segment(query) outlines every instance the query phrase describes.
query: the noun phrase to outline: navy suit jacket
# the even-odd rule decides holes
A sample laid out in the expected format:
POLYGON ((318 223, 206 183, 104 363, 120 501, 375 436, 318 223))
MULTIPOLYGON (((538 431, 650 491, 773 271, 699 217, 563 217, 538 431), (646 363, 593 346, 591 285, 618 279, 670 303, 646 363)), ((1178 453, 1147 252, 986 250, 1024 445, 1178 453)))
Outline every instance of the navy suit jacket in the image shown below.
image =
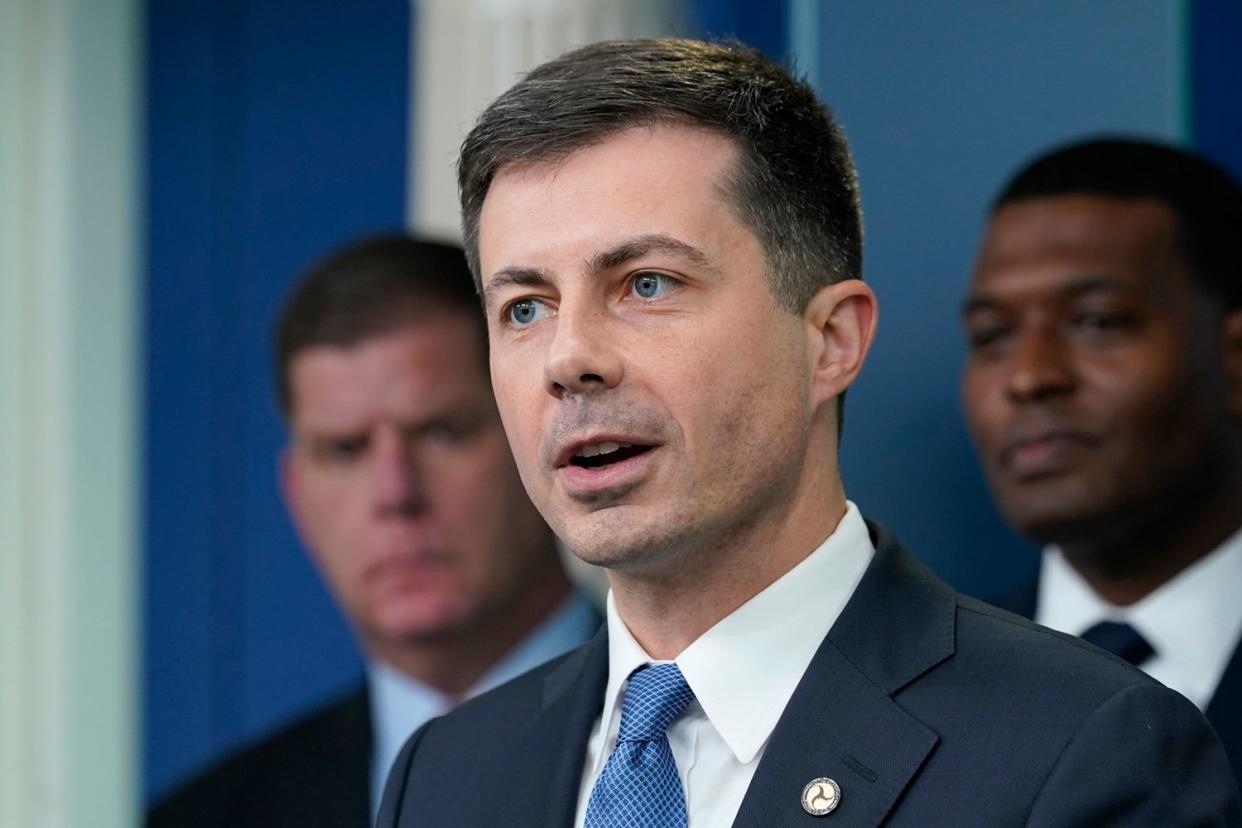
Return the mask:
POLYGON ((321 824, 338 828, 366 828, 371 820, 370 760, 372 737, 367 691, 360 685, 355 691, 307 715, 214 766, 157 804, 147 815, 147 828, 299 828, 321 824))
MULTIPOLYGON (((841 802, 825 823, 834 826, 957 826, 1242 825, 1237 789, 1218 739, 1194 705, 1122 662, 1086 644, 955 593, 910 556, 882 528, 870 526, 878 552, 851 599, 819 648, 770 738, 733 825, 763 828, 817 824, 800 806, 802 788, 815 777, 832 777, 841 786, 841 802)), ((574 818, 589 732, 601 711, 608 667, 606 631, 592 642, 425 725, 408 740, 388 777, 378 828, 515 826, 569 828, 574 818)))
MULTIPOLYGON (((1207 719, 1216 730, 1232 765, 1238 785, 1242 788, 1242 641, 1238 641, 1225 671, 1210 700, 1205 712, 1207 719)), ((1037 608, 1039 572, 1018 591, 998 604, 1026 618, 1033 618, 1037 608)))

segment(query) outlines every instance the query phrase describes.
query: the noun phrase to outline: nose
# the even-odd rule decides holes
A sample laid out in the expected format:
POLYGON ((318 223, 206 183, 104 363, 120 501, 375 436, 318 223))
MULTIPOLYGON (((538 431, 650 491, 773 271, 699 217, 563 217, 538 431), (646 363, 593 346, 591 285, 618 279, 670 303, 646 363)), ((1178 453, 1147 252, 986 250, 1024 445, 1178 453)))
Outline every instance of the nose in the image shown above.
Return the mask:
POLYGON ((568 396, 589 394, 615 387, 620 383, 623 372, 623 361, 606 315, 587 309, 576 309, 563 304, 557 315, 557 327, 545 362, 545 379, 548 392, 558 399, 568 396))
POLYGON ((1008 374, 1006 390, 1011 399, 1017 402, 1029 402, 1038 401, 1072 392, 1076 386, 1076 377, 1069 345, 1055 330, 1036 329, 1026 331, 1018 338, 1008 374))
POLYGON ((416 516, 427 510, 429 504, 428 493, 416 448, 397 428, 384 428, 376 435, 372 469, 376 508, 383 515, 416 516))

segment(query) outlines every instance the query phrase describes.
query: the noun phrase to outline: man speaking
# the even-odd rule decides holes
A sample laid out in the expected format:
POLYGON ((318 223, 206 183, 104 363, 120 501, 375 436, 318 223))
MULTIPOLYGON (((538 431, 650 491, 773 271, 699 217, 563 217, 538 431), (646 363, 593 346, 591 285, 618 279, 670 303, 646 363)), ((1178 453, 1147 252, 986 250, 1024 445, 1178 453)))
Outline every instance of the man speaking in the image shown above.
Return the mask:
POLYGON ((808 824, 830 814, 833 825, 1242 825, 1235 787, 1218 741, 1194 706, 1116 658, 952 592, 847 500, 836 462, 843 394, 859 373, 875 330, 876 302, 861 276, 861 224, 855 172, 841 132, 810 88, 751 50, 680 40, 606 42, 572 52, 533 71, 488 108, 463 144, 459 171, 467 252, 484 299, 494 390, 524 486, 553 529, 581 558, 609 569, 607 629, 591 643, 419 729, 394 763, 379 816, 380 826, 764 826, 808 824))

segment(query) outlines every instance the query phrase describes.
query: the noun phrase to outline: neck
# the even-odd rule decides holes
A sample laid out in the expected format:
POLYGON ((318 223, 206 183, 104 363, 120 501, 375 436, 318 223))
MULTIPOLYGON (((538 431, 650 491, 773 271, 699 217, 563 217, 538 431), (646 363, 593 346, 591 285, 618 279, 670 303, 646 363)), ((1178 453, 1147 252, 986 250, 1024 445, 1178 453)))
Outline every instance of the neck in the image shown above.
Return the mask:
POLYGON ((364 640, 364 647, 372 658, 386 663, 405 675, 457 701, 481 680, 490 670, 552 614, 568 596, 572 587, 558 560, 554 570, 539 578, 536 585, 521 591, 516 603, 472 621, 468 626, 437 635, 388 641, 364 640))
POLYGON ((779 514, 735 530, 732 535, 678 555, 676 564, 659 573, 633 573, 611 569, 608 575, 618 613, 637 642, 655 660, 671 660, 712 627, 799 564, 833 532, 846 510, 845 495, 833 464, 831 480, 779 514))
POLYGON ((1101 598, 1116 606, 1128 606, 1144 598, 1216 549, 1242 526, 1242 475, 1235 474, 1228 484, 1217 489, 1210 497, 1197 499, 1195 505, 1180 501, 1172 508, 1150 510, 1137 520, 1106 533, 1096 533, 1092 538, 1060 544, 1066 559, 1101 598))

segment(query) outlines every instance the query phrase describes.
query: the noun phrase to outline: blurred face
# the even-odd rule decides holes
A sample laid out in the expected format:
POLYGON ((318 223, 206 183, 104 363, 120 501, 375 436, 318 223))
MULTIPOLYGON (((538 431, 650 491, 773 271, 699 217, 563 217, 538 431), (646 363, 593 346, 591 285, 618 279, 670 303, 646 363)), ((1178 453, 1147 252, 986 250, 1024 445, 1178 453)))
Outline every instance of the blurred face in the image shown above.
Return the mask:
POLYGON ((1207 461, 1227 419, 1220 316, 1195 288, 1176 245, 1176 217, 1162 202, 1074 195, 1024 200, 1004 207, 994 216, 982 245, 963 318, 970 345, 963 386, 964 406, 983 466, 1001 510, 1018 530, 1041 542, 1070 542, 1132 524, 1196 491, 1192 481, 1207 461))
POLYGON ((494 405, 475 321, 465 313, 445 310, 397 331, 367 339, 352 348, 311 347, 295 355, 290 368, 292 442, 283 461, 284 486, 296 525, 333 592, 365 642, 374 650, 407 642, 432 641, 490 624, 557 563, 550 534, 523 491, 494 405))
POLYGON ((720 189, 736 157, 731 141, 708 132, 662 125, 629 130, 571 155, 563 163, 505 167, 494 180, 480 214, 480 257, 490 335, 492 377, 499 405, 527 490, 554 529, 579 556, 598 565, 653 571, 680 550, 713 548, 743 535, 790 501, 803 464, 812 414, 806 335, 800 318, 778 309, 768 288, 762 246, 729 208, 720 189))

